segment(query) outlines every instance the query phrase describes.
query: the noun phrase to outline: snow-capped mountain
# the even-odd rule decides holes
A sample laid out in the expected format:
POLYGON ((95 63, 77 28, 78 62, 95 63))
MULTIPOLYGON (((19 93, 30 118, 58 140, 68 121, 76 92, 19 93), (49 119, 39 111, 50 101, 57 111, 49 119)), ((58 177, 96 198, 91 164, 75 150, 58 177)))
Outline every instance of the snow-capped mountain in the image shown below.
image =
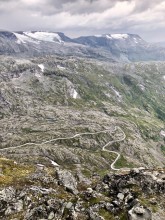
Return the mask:
POLYGON ((103 34, 105 35, 100 35, 81 37, 75 39, 76 42, 81 44, 90 46, 96 48, 101 48, 106 51, 108 51, 117 57, 118 59, 135 61, 140 59, 144 60, 149 58, 148 57, 145 53, 146 53, 147 48, 151 47, 148 43, 143 40, 140 36, 132 34, 103 34))
POLYGON ((13 33, 16 37, 18 39, 17 43, 24 43, 28 42, 40 44, 38 43, 42 42, 49 42, 56 43, 71 42, 72 40, 68 37, 63 34, 64 33, 56 32, 51 32, 35 31, 29 31, 27 32, 13 32, 13 33))
POLYGON ((74 41, 62 33, 58 32, 52 32, 34 31, 24 32, 20 31, 18 32, 0 31, 0 54, 2 55, 4 54, 9 55, 14 54, 24 56, 36 56, 53 54, 70 55, 76 55, 82 53, 81 56, 86 53, 83 45, 80 45, 72 42, 74 41))
POLYGON ((133 45, 139 44, 143 44, 146 43, 140 36, 132 34, 104 34, 102 35, 87 36, 76 38, 75 40, 76 42, 87 45, 94 46, 98 47, 99 46, 105 47, 112 44, 112 43, 116 43, 116 44, 120 43, 125 44, 131 43, 133 45))
POLYGON ((37 56, 50 54, 71 55, 94 58, 112 61, 121 61, 125 62, 136 61, 161 60, 165 60, 165 48, 160 46, 157 44, 150 44, 143 40, 140 36, 133 34, 108 34, 89 36, 83 36, 78 38, 72 39, 66 36, 65 34, 58 32, 34 31, 18 32, 0 31, 0 54, 13 54, 31 56, 37 56))
POLYGON ((159 60, 165 60, 165 50, 161 47, 154 44, 151 44, 143 40, 139 35, 133 34, 102 34, 104 35, 85 36, 74 39, 76 41, 75 42, 92 47, 93 48, 101 49, 105 52, 107 53, 111 53, 115 58, 121 61, 138 61, 159 60))

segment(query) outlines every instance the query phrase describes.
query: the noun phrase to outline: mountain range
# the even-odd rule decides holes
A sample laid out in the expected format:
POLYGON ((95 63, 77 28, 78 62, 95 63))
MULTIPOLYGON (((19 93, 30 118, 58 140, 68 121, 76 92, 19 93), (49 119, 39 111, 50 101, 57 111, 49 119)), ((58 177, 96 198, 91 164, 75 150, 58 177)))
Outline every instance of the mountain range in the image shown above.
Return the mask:
POLYGON ((12 55, 21 56, 40 56, 53 54, 60 55, 73 55, 81 57, 85 57, 103 60, 118 62, 143 61, 165 61, 165 48, 160 44, 152 44, 145 41, 139 36, 134 34, 107 34, 91 36, 83 36, 76 38, 68 38, 65 34, 58 32, 29 31, 27 32, 20 31, 18 32, 0 31, 0 54, 12 55))

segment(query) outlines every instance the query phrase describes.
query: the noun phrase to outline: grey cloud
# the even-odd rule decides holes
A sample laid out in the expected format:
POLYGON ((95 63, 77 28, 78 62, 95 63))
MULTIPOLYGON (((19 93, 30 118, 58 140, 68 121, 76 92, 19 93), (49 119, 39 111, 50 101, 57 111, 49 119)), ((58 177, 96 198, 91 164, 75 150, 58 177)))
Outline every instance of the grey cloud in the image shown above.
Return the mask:
POLYGON ((88 14, 98 12, 102 12, 108 8, 110 8, 114 6, 114 5, 119 2, 130 1, 132 0, 39 0, 41 1, 31 0, 0 0, 0 4, 2 2, 0 5, 0 9, 2 12, 1 8, 8 11, 13 10, 24 10, 28 10, 33 12, 37 12, 43 15, 50 16, 57 13, 64 12, 68 12, 71 14, 88 14))
POLYGON ((93 34, 110 33, 116 33, 125 32, 136 33, 146 37, 151 41, 151 37, 160 40, 164 38, 165 40, 165 31, 161 31, 165 28, 165 24, 162 22, 165 18, 165 0, 94 0, 0 0, 0 29, 25 30, 35 30, 40 29, 44 30, 61 31, 68 33, 73 36, 93 34))
POLYGON ((164 1, 162 0, 136 0, 135 2, 136 4, 134 12, 142 12, 149 9, 153 8, 154 6, 159 4, 160 3, 164 1))
MULTIPOLYGON (((48 3, 48 7, 50 6, 55 9, 56 9, 55 12, 58 8, 58 11, 62 10, 63 11, 68 11, 72 14, 83 14, 90 13, 101 12, 109 8, 113 7, 116 3, 121 2, 127 1, 127 2, 132 0, 60 0, 62 1, 56 0, 48 0, 47 3, 48 3)), ((47 14, 48 16, 48 13, 47 14)))

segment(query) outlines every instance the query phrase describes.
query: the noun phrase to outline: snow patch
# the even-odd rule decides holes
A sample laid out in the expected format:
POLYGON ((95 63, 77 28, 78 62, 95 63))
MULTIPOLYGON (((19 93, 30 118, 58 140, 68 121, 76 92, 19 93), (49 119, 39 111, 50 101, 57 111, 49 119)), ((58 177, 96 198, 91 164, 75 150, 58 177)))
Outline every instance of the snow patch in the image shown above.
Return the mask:
POLYGON ((109 98, 111 98, 113 96, 109 93, 103 93, 109 98))
POLYGON ((130 36, 127 34, 112 34, 111 37, 115 39, 126 39, 130 36))
POLYGON ((43 41, 50 42, 54 42, 58 41, 60 43, 62 42, 61 38, 57 33, 41 32, 33 32, 35 33, 29 32, 24 32, 25 35, 38 40, 43 41))
POLYGON ((103 77, 103 74, 101 74, 97 76, 102 77, 103 77))
POLYGON ((163 76, 164 81, 165 80, 165 76, 163 76))
POLYGON ((144 85, 140 84, 139 86, 142 91, 145 91, 145 89, 144 85))
POLYGON ((133 38, 135 43, 137 44, 138 42, 136 38, 133 38))
POLYGON ((38 66, 41 70, 43 73, 45 68, 43 64, 39 64, 38 66))
POLYGON ((35 75, 38 79, 42 77, 41 76, 39 73, 35 73, 35 75))
POLYGON ((121 96, 119 92, 112 87, 111 87, 115 94, 120 98, 121 98, 121 96))
POLYGON ((114 92, 117 97, 119 102, 121 102, 122 98, 122 97, 118 91, 113 87, 111 87, 112 91, 114 92))
POLYGON ((37 164, 38 167, 44 167, 44 165, 42 164, 37 164))
POLYGON ((161 130, 160 134, 165 137, 165 131, 161 130))
POLYGON ((25 34, 21 34, 15 33, 13 31, 13 34, 17 37, 17 41, 15 41, 19 44, 26 44, 28 42, 32 43, 39 44, 39 42, 35 41, 29 37, 24 35, 25 34))
POLYGON ((52 160, 50 160, 51 164, 54 166, 58 166, 59 168, 59 165, 55 162, 52 160))
POLYGON ((58 65, 57 64, 57 68, 61 70, 65 70, 66 68, 62 66, 58 65))
POLYGON ((77 99, 78 95, 77 91, 74 89, 73 90, 73 96, 71 96, 75 99, 77 99))
POLYGON ((102 35, 93 35, 96 37, 102 37, 102 35))
POLYGON ((111 35, 106 35, 107 40, 108 39, 112 39, 111 35))
POLYGON ((108 34, 104 35, 93 35, 96 37, 106 37, 108 39, 126 39, 130 36, 127 34, 108 34))

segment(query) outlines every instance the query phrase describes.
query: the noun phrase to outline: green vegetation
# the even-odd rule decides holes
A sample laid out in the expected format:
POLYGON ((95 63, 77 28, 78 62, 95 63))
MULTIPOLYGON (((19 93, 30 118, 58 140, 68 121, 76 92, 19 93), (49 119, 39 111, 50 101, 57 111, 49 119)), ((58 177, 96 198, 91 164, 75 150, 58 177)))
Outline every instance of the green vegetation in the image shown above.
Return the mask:
POLYGON ((150 199, 153 197, 144 197, 141 195, 140 199, 140 203, 145 207, 147 207, 151 209, 153 213, 156 213, 158 210, 158 205, 155 205, 151 204, 150 199))
MULTIPOLYGON (((108 211, 102 208, 102 209, 99 210, 99 215, 100 215, 106 220, 115 220, 116 219, 114 215, 108 211)), ((124 219, 123 218, 123 220, 124 220, 124 219)))
POLYGON ((91 174, 91 173, 92 172, 87 169, 82 169, 81 171, 84 176, 88 178, 90 178, 91 174))
POLYGON ((34 171, 34 167, 29 165, 20 165, 16 163, 12 160, 11 160, 4 158, 1 157, 0 160, 0 167, 2 175, 0 177, 0 185, 17 185, 18 181, 20 185, 26 183, 24 182, 28 183, 28 179, 25 179, 34 171))
MULTIPOLYGON (((144 163, 150 161, 147 156, 153 159, 151 154, 146 156, 146 160, 142 161, 143 147, 150 148, 156 151, 157 142, 161 141, 159 135, 160 131, 164 126, 164 115, 165 111, 164 102, 164 96, 165 90, 163 77, 165 68, 164 63, 129 63, 125 64, 111 63, 103 63, 91 60, 51 56, 34 58, 21 64, 13 58, 9 58, 1 59, 0 68, 2 71, 2 81, 8 73, 9 86, 2 85, 2 103, 1 114, 3 117, 0 127, 3 131, 0 147, 4 148, 8 146, 16 146, 23 143, 32 142, 40 143, 45 140, 49 140, 58 137, 66 137, 78 133, 103 130, 104 128, 113 127, 117 125, 122 128, 127 138, 121 143, 115 143, 108 148, 120 152, 126 146, 125 152, 133 152, 135 163, 139 160, 144 163), (45 70, 42 74, 37 66, 41 63, 45 64, 45 70), (73 99, 73 88, 78 92, 79 98, 73 99), (58 65, 63 66, 63 69, 59 69, 58 65), (16 73, 19 77, 13 79, 16 73), (11 103, 9 106, 5 103, 11 103), (39 78, 37 74, 41 74, 39 78)), ((120 138, 120 132, 113 134, 84 135, 70 140, 61 140, 43 145, 43 149, 42 154, 47 153, 52 156, 57 163, 62 164, 66 167, 71 168, 77 163, 90 167, 90 171, 84 170, 84 175, 88 176, 95 171, 102 176, 110 169, 110 165, 117 156, 112 153, 102 152, 100 148, 109 141, 120 138)), ((117 162, 115 166, 119 168, 126 167, 134 167, 124 155, 117 162)), ((28 146, 24 148, 28 153, 34 155, 35 148, 37 156, 41 150, 35 146, 29 146, 30 150, 28 152, 28 146)), ((30 162, 34 162, 35 158, 32 156, 21 159, 30 162)), ((158 153, 164 153, 164 147, 158 153)), ((10 153, 15 155, 15 151, 10 153)))
POLYGON ((161 145, 161 150, 165 155, 165 145, 161 145))
POLYGON ((132 163, 129 163, 123 155, 122 154, 117 162, 116 161, 115 167, 118 168, 125 168, 123 167, 129 168, 133 168, 136 166, 132 163))

